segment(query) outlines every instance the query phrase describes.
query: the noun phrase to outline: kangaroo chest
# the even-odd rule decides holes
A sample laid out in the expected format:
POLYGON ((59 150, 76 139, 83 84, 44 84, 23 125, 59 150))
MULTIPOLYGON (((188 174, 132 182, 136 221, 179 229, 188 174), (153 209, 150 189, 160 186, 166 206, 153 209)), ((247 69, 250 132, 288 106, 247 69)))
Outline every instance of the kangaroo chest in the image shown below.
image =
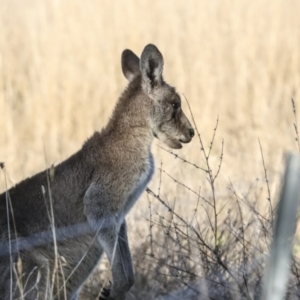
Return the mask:
POLYGON ((150 153, 146 166, 145 170, 143 171, 136 184, 133 186, 132 190, 126 200, 123 209, 124 217, 129 211, 133 206, 144 191, 146 188, 153 175, 154 171, 154 159, 152 153, 150 153))

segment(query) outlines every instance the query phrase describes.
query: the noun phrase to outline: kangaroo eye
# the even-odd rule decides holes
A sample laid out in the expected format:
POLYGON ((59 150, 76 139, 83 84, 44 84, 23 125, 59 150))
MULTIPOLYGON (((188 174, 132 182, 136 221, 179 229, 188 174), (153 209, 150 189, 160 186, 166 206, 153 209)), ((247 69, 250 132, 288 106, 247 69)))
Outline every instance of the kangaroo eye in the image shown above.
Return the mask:
POLYGON ((174 110, 178 110, 180 107, 180 103, 176 102, 171 104, 173 105, 172 106, 174 110))

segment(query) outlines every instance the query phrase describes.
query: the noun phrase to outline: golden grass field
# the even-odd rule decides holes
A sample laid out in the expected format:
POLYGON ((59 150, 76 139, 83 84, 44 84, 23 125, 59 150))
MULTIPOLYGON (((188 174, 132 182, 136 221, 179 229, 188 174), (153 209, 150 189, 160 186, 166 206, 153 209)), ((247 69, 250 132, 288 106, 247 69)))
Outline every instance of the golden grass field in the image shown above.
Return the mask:
MULTIPOLYGON (((282 173, 283 153, 287 150, 298 151, 294 133, 291 100, 292 96, 300 109, 299 91, 300 81, 300 20, 298 16, 300 5, 299 1, 273 1, 269 3, 265 1, 191 1, 188 6, 185 1, 145 1, 120 3, 109 1, 32 1, 2 0, 0 4, 0 129, 0 161, 5 161, 9 186, 49 165, 58 163, 80 148, 82 144, 95 130, 99 130, 106 124, 119 95, 127 84, 120 67, 120 56, 123 49, 128 48, 139 54, 148 42, 156 44, 163 54, 165 61, 165 79, 187 97, 204 142, 208 146, 218 115, 219 123, 212 159, 218 160, 222 137, 225 143, 222 170, 223 186, 228 184, 228 178, 242 186, 257 178, 261 179, 262 169, 258 138, 260 138, 270 178, 282 173)), ((174 174, 181 174, 195 189, 204 184, 202 177, 194 176, 193 171, 167 155, 155 143, 154 149, 158 166, 162 160, 164 167, 174 174)), ((177 153, 201 166, 198 144, 195 140, 177 153)), ((0 182, 0 191, 5 190, 3 175, 0 182)), ((188 106, 184 102, 183 106, 189 118, 188 106)))
MULTIPOLYGON (((57 164, 79 149, 84 141, 96 130, 100 130, 106 123, 120 94, 127 84, 121 70, 120 55, 125 48, 129 48, 139 55, 146 44, 155 43, 165 58, 164 78, 188 99, 198 129, 207 149, 218 117, 219 123, 210 159, 214 171, 218 166, 222 142, 224 138, 224 155, 220 174, 217 183, 217 198, 227 198, 230 181, 241 195, 247 193, 255 185, 255 197, 265 204, 267 192, 258 138, 262 147, 271 190, 272 200, 276 202, 286 151, 299 151, 295 138, 294 119, 291 98, 295 100, 298 119, 300 110, 300 2, 295 0, 253 1, 228 0, 224 1, 152 1, 148 0, 119 2, 115 1, 43 0, 0 0, 0 162, 5 162, 8 187, 29 176, 53 164, 57 164)), ((161 142, 155 142, 153 147, 157 168, 161 167, 169 174, 194 190, 205 194, 208 189, 206 174, 180 161, 160 148, 161 142)), ((196 199, 187 198, 184 189, 162 172, 161 193, 165 193, 170 202, 176 199, 176 207, 183 208, 182 213, 187 213, 195 207, 196 199)), ((176 154, 200 166, 204 165, 197 137, 176 154)), ((129 222, 137 224, 138 228, 150 225, 144 223, 149 214, 147 198, 144 196, 129 218, 129 222)), ((158 170, 150 186, 155 192, 159 188, 160 174, 158 170)), ((5 191, 4 171, 0 173, 0 192, 5 191)), ((191 120, 187 104, 182 95, 184 111, 191 120)), ((135 245, 136 230, 131 230, 131 243, 135 245)))

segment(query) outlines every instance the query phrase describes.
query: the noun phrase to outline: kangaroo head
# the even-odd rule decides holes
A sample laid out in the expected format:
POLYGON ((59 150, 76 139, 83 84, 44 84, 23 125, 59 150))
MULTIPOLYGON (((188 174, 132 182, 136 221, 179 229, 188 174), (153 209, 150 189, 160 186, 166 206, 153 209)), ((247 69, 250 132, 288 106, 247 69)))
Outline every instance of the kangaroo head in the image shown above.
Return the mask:
POLYGON ((150 104, 149 118, 149 122, 154 136, 163 142, 169 147, 174 149, 178 149, 182 147, 182 143, 189 143, 194 135, 194 131, 189 121, 182 110, 181 105, 181 99, 175 89, 164 81, 162 76, 164 60, 162 55, 155 45, 149 44, 144 49, 140 59, 130 50, 124 50, 122 54, 122 69, 126 78, 131 82, 139 78, 142 96, 143 100, 150 104))

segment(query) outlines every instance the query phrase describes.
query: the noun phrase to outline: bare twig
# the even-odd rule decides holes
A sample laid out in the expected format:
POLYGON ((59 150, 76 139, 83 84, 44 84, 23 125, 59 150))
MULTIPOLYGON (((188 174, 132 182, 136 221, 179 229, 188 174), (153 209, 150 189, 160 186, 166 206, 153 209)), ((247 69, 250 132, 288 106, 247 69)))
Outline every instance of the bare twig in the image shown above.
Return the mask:
POLYGON ((224 141, 222 138, 222 146, 221 150, 220 159, 219 165, 216 173, 213 179, 213 183, 215 181, 218 176, 220 172, 221 167, 223 159, 224 145, 224 141))
POLYGON ((260 141, 260 139, 258 139, 262 160, 264 171, 265 176, 265 180, 267 187, 268 196, 267 199, 269 202, 270 212, 271 218, 271 222, 273 222, 273 209, 271 200, 271 196, 270 191, 269 182, 267 174, 267 170, 265 164, 263 153, 262 147, 260 141))
POLYGON ((296 106, 293 98, 291 98, 292 105, 293 109, 294 119, 294 123, 293 123, 295 131, 296 136, 295 140, 296 140, 298 146, 298 150, 300 154, 300 143, 299 139, 298 126, 297 117, 296 110, 296 106))
POLYGON ((175 183, 180 185, 187 189, 189 191, 190 191, 199 197, 199 198, 212 207, 214 206, 206 199, 198 193, 190 188, 186 185, 183 183, 179 181, 173 177, 168 173, 164 170, 161 171, 164 173, 175 182, 175 183))
POLYGON ((186 159, 181 157, 177 154, 168 149, 166 149, 163 147, 159 146, 160 148, 174 156, 176 158, 177 158, 185 163, 190 165, 207 173, 208 171, 205 169, 201 167, 200 167, 194 163, 191 162, 186 159))
POLYGON ((152 217, 151 202, 149 197, 147 194, 147 197, 149 205, 149 210, 150 214, 149 219, 149 229, 150 235, 149 233, 150 238, 150 242, 151 256, 155 257, 154 256, 153 245, 153 239, 152 230, 153 226, 152 217))

